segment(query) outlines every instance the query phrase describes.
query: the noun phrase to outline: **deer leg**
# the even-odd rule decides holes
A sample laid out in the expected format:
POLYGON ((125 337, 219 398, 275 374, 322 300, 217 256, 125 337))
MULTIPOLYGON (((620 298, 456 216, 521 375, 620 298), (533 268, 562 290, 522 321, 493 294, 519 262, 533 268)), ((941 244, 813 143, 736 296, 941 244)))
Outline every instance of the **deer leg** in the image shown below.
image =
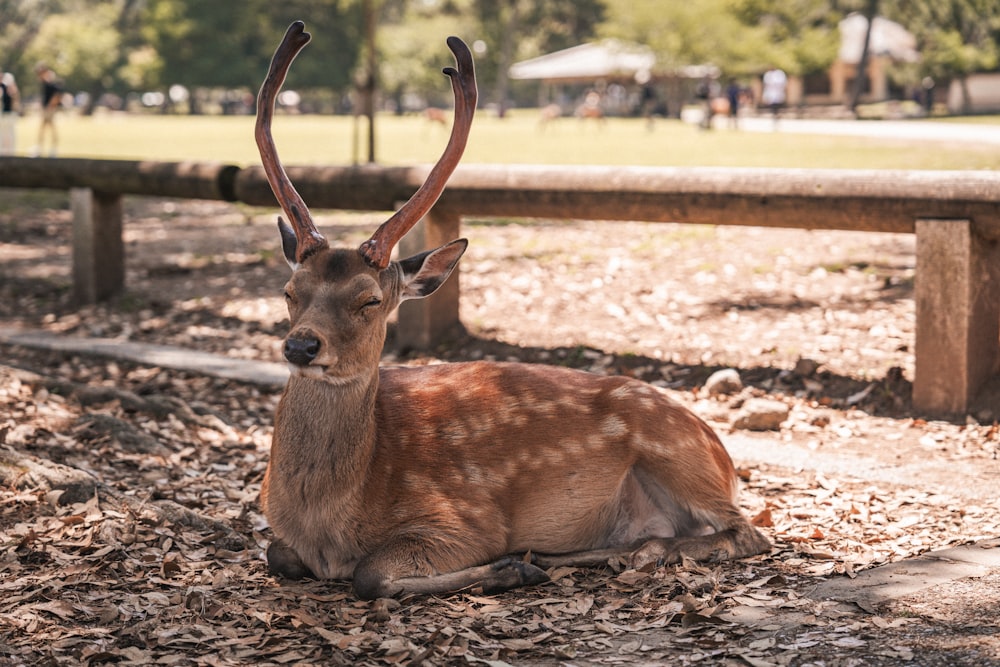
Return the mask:
POLYGON ((648 540, 631 554, 630 559, 632 567, 641 568, 650 564, 661 565, 680 563, 685 557, 704 562, 717 562, 748 557, 767 552, 770 548, 770 542, 746 520, 740 516, 740 521, 734 523, 726 529, 709 535, 669 538, 656 538, 648 540))
POLYGON ((606 564, 613 559, 620 559, 628 561, 635 548, 643 543, 627 547, 616 547, 558 554, 531 554, 531 562, 541 568, 548 569, 555 567, 599 567, 606 564))
POLYGON ((267 548, 267 559, 269 575, 279 576, 289 579, 316 578, 314 574, 293 549, 278 539, 274 539, 267 548))
POLYGON ((644 471, 635 470, 635 480, 642 493, 642 503, 651 503, 657 513, 647 518, 643 511, 638 513, 643 519, 627 533, 633 536, 629 544, 561 554, 537 554, 532 556, 532 562, 544 568, 563 566, 592 567, 604 565, 614 559, 624 560, 632 566, 638 568, 651 564, 661 565, 679 563, 685 557, 699 561, 712 562, 738 559, 767 552, 771 548, 768 539, 751 525, 729 498, 721 494, 709 494, 697 499, 698 504, 683 504, 674 500, 675 496, 644 471))
POLYGON ((481 587, 484 593, 496 593, 523 586, 539 584, 549 580, 548 575, 541 568, 513 557, 505 557, 488 564, 446 571, 434 567, 428 560, 431 553, 448 553, 448 546, 435 539, 433 552, 430 545, 410 538, 397 538, 365 557, 355 568, 353 580, 354 593, 363 600, 411 594, 437 594, 452 593, 472 587, 481 587))
POLYGON ((652 564, 658 566, 680 563, 684 557, 703 562, 717 562, 748 557, 767 552, 770 548, 770 541, 744 520, 729 528, 719 532, 701 536, 644 539, 627 547, 616 547, 561 554, 532 554, 531 562, 541 568, 548 569, 555 567, 599 567, 614 559, 624 560, 631 567, 638 569, 652 564))
POLYGON ((753 556, 769 551, 771 543, 745 517, 735 503, 736 476, 731 460, 718 439, 703 423, 695 422, 703 428, 701 447, 693 447, 701 456, 683 467, 683 474, 678 474, 676 462, 667 457, 659 449, 650 449, 645 460, 633 469, 632 474, 643 495, 660 513, 661 526, 673 526, 671 532, 661 532, 654 528, 639 537, 646 541, 630 555, 631 566, 638 567, 650 564, 674 564, 687 557, 697 561, 716 562, 753 556))
POLYGON ((433 575, 404 577, 393 580, 384 580, 372 586, 355 573, 354 589, 359 598, 366 599, 413 594, 423 595, 452 593, 475 587, 481 588, 484 594, 493 594, 524 586, 535 585, 549 581, 549 577, 541 568, 514 557, 506 557, 485 565, 475 566, 452 572, 433 575))

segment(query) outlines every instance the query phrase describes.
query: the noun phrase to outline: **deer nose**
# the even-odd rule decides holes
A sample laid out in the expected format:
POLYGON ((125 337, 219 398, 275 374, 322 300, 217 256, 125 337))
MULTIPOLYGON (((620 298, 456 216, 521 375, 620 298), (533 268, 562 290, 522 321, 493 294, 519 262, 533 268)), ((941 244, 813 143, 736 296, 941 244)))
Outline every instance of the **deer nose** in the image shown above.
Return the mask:
POLYGON ((304 336, 300 337, 290 337, 286 339, 283 353, 286 360, 291 363, 300 366, 308 366, 317 356, 320 349, 320 341, 313 337, 304 336))

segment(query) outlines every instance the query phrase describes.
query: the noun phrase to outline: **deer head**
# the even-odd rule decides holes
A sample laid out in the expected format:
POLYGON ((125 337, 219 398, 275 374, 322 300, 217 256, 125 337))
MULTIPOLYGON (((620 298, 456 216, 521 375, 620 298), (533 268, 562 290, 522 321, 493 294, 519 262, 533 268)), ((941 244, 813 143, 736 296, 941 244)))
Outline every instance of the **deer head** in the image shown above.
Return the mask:
POLYGON ((467 142, 477 100, 474 66, 470 50, 460 39, 451 36, 446 42, 456 58, 457 68, 446 67, 443 72, 450 77, 455 97, 455 118, 449 142, 424 183, 405 204, 356 250, 332 249, 316 227, 304 201, 293 186, 278 157, 271 131, 275 100, 294 58, 311 39, 302 22, 297 20, 288 29, 276 51, 258 97, 258 111, 255 136, 268 181, 288 222, 279 217, 278 224, 284 256, 294 272, 285 289, 292 327, 284 345, 284 356, 296 373, 333 381, 348 379, 375 368, 385 336, 385 319, 404 299, 424 297, 434 292, 450 275, 468 245, 464 239, 395 263, 390 260, 393 247, 434 205, 459 161, 467 142))

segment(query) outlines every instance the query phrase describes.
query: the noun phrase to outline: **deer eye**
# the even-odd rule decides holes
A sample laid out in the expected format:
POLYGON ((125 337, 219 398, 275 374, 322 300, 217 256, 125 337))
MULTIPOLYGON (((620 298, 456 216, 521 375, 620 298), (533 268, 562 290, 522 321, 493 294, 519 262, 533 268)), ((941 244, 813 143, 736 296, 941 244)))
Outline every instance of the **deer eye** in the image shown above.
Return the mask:
POLYGON ((379 297, 372 296, 362 304, 361 310, 364 311, 381 305, 382 301, 379 297))

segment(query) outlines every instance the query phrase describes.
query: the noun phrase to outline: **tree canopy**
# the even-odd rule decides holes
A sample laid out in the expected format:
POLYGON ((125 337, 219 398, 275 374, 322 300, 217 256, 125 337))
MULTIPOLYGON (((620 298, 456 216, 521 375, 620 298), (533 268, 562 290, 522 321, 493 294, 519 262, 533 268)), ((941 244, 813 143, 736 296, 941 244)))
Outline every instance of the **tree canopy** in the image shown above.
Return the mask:
MULTIPOLYGON (((554 0, 289 0, 281 3, 253 0, 0 0, 0 66, 16 75, 30 96, 33 67, 41 61, 53 67, 71 91, 128 93, 132 91, 165 90, 176 83, 189 88, 256 89, 284 29, 293 20, 302 17, 315 37, 305 56, 291 70, 288 85, 301 89, 323 89, 343 96, 365 79, 363 7, 372 6, 377 18, 377 78, 384 95, 402 101, 409 95, 434 103, 447 103, 448 87, 441 84, 440 67, 448 62, 443 38, 458 33, 475 47, 483 102, 502 103, 507 95, 506 70, 513 62, 601 37, 615 37, 650 46, 664 68, 711 63, 730 76, 752 75, 776 64, 791 73, 804 74, 825 70, 835 58, 839 41, 837 23, 850 12, 862 10, 867 0, 554 0)), ((961 78, 973 72, 995 70, 1000 62, 1000 4, 995 0, 876 0, 878 13, 902 24, 916 36, 922 60, 907 71, 908 77, 961 78)))

